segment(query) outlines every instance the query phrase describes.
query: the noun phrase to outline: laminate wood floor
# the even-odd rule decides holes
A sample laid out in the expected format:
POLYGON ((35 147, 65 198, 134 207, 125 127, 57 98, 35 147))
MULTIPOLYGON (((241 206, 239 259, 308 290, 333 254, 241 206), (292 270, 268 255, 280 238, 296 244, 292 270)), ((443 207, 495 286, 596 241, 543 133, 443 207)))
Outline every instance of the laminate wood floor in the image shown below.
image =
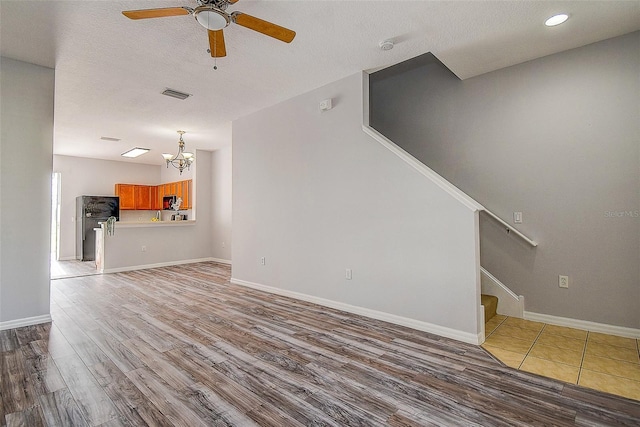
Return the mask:
POLYGON ((89 261, 71 260, 59 261, 52 258, 50 265, 50 275, 52 279, 66 278, 100 274, 96 267, 95 261, 89 261))
POLYGON ((312 304, 229 284, 229 267, 213 262, 131 272, 53 280, 51 290, 53 323, 0 332, 0 369, 1 375, 0 424, 10 426, 110 426, 420 426, 561 426, 640 425, 640 402, 553 380, 506 367, 482 348, 312 304))

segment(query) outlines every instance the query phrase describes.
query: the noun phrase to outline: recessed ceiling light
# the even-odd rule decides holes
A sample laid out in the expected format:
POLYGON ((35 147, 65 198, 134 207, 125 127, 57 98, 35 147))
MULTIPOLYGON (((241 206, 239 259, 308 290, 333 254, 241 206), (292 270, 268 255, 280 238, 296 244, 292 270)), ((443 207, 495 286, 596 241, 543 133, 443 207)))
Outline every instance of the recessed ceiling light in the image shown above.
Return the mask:
POLYGON ((125 157, 134 158, 146 153, 150 151, 150 149, 136 147, 121 154, 121 156, 125 157))
POLYGON ((558 14, 549 18, 545 21, 545 25, 548 26, 555 26, 563 23, 568 19, 568 15, 566 14, 558 14))

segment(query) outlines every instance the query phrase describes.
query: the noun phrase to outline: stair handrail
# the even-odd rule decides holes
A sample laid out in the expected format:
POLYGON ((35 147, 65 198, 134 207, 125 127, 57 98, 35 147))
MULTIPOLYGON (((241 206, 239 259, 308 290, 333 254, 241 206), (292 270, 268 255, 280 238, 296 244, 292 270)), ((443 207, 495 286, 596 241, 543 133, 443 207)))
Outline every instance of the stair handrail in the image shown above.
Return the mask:
POLYGON ((503 220, 494 213, 485 208, 482 210, 495 220, 504 226, 508 235, 512 232, 522 239, 526 242, 533 247, 537 247, 538 243, 535 241, 529 238, 525 235, 509 225, 507 222, 503 220))

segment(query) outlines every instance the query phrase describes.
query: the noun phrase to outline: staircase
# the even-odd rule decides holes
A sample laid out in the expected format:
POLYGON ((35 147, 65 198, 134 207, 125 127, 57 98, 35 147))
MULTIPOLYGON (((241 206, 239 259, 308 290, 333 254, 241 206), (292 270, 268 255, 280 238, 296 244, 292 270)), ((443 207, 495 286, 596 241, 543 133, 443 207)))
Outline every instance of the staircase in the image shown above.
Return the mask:
POLYGON ((491 295, 481 294, 481 303, 484 308, 484 313, 485 323, 495 316, 497 312, 498 297, 491 295))

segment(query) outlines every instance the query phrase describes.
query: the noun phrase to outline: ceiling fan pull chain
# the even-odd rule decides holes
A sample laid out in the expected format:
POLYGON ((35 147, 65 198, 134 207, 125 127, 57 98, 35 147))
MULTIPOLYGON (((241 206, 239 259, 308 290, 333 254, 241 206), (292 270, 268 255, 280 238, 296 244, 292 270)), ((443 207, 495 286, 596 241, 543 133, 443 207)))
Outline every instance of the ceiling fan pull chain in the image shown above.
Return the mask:
POLYGON ((214 70, 217 70, 217 42, 216 38, 217 36, 217 32, 214 32, 214 70))

